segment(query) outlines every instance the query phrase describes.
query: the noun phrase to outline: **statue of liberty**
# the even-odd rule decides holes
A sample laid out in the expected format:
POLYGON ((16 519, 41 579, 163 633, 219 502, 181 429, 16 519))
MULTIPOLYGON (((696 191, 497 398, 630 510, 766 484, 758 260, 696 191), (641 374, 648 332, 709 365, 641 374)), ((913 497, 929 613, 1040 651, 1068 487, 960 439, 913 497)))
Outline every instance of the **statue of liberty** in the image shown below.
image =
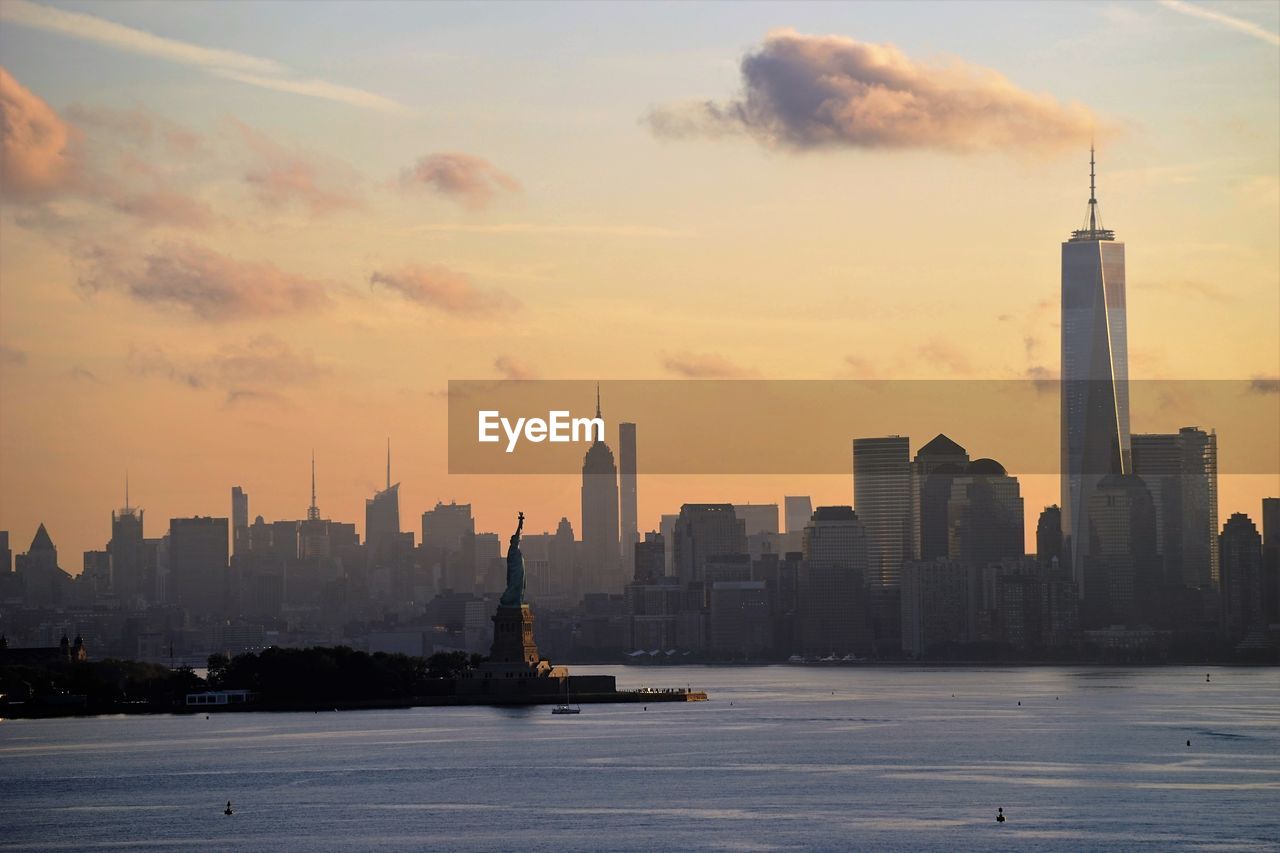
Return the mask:
POLYGON ((524 561, 518 544, 523 526, 524 515, 521 511, 518 515, 518 524, 517 529, 510 539, 510 543, 506 558, 507 570, 507 586, 500 600, 500 607, 520 607, 523 603, 525 583, 524 561))

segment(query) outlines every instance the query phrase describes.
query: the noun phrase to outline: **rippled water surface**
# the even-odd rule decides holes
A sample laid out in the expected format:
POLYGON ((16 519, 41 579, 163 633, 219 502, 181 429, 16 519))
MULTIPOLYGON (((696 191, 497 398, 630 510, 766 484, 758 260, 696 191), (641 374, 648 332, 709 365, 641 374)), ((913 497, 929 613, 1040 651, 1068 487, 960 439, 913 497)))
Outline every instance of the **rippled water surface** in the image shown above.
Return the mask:
POLYGON ((1280 670, 1248 669, 1200 669, 1011 668, 1007 669, 825 668, 780 667, 612 669, 623 687, 694 685, 712 693, 708 704, 585 706, 580 716, 552 716, 548 709, 460 708, 301 714, 240 714, 0 722, 0 850, 106 848, 296 850, 381 849, 385 850, 964 849, 1280 849, 1280 670), (1003 807, 1009 822, 995 824, 996 807, 1003 807), (221 813, 228 798, 236 805, 232 818, 221 813))

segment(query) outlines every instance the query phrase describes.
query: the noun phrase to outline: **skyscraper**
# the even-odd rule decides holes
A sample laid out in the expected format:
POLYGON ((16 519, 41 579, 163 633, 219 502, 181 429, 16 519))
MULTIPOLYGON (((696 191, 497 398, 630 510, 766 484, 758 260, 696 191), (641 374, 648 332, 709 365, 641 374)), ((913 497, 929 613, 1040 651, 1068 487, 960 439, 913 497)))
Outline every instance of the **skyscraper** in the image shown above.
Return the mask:
POLYGON ((1091 147, 1089 196, 1086 226, 1073 232, 1061 248, 1061 502, 1064 545, 1080 594, 1086 598, 1084 562, 1089 550, 1088 511, 1093 494, 1104 475, 1131 473, 1128 387, 1124 244, 1116 241, 1113 231, 1102 228, 1097 209, 1093 151, 1091 147))
POLYGON ((231 491, 232 511, 231 515, 232 529, 232 555, 247 552, 249 546, 248 538, 249 518, 249 503, 247 494, 240 486, 234 486, 231 491))
POLYGON ((398 553, 400 534, 398 491, 399 483, 391 484, 390 449, 388 440, 387 451, 386 486, 384 490, 376 492, 372 498, 366 499, 366 511, 365 534, 370 561, 374 564, 387 564, 398 553))
MULTIPOLYGON (((619 500, 617 470, 612 451, 603 440, 597 439, 585 454, 582 471, 581 501, 582 549, 583 562, 580 567, 583 593, 620 592, 625 580, 620 572, 619 529, 619 500)), ((596 418, 602 417, 598 385, 596 418)))
POLYGON ((228 518, 193 517, 171 519, 168 547, 168 555, 170 603, 179 605, 196 614, 208 615, 220 612, 224 606, 227 589, 228 545, 228 518))
POLYGON ((639 540, 637 513, 637 494, 636 425, 632 423, 619 423, 619 459, 621 553, 625 571, 630 572, 634 567, 635 554, 634 547, 639 540))
POLYGON ((1217 585, 1219 577, 1217 482, 1217 435, 1187 426, 1175 434, 1142 434, 1132 436, 1132 457, 1134 473, 1141 477, 1151 494, 1156 513, 1157 547, 1161 560, 1160 582, 1165 585, 1207 589, 1217 585))
POLYGON ((128 490, 126 485, 125 507, 112 513, 112 535, 107 547, 109 558, 111 585, 114 592, 123 602, 144 604, 151 603, 155 597, 154 576, 148 563, 143 528, 144 510, 129 505, 128 490))
POLYGON ((858 518, 865 527, 869 550, 869 567, 866 583, 883 586, 897 586, 903 561, 910 551, 912 535, 911 506, 911 472, 909 452, 909 438, 902 436, 853 439, 854 505, 858 518))
POLYGON ((805 654, 822 656, 869 652, 873 643, 869 614, 866 579, 869 561, 869 536, 858 514, 849 506, 817 507, 803 535, 803 563, 801 571, 801 643, 805 654))
POLYGON ((673 531, 675 572, 681 586, 704 581, 707 561, 712 558, 747 554, 747 545, 744 520, 738 518, 732 504, 683 504, 673 531))
POLYGON ((912 526, 912 543, 910 555, 914 559, 931 560, 946 556, 948 552, 947 507, 951 492, 951 479, 964 471, 970 460, 966 450, 944 434, 940 434, 920 448, 911 464, 912 526))
POLYGON ((1220 538, 1222 562, 1222 599, 1224 626, 1229 640, 1238 641, 1253 631, 1264 631, 1266 627, 1265 618, 1262 561, 1263 547, 1262 538, 1254 523, 1245 513, 1233 513, 1224 526, 1220 538))
POLYGON ((784 517, 787 533, 798 532, 802 533, 812 516, 813 512, 811 496, 784 496, 784 517))

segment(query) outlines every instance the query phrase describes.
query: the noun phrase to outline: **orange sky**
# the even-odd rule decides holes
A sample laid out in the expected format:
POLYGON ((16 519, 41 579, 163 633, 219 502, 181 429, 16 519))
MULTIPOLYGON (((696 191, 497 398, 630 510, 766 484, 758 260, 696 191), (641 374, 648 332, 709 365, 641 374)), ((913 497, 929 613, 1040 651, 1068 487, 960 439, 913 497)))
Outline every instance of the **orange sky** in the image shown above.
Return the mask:
MULTIPOLYGON (((127 469, 150 536, 162 535, 171 516, 229 513, 229 487, 244 486, 254 515, 301 518, 308 502, 310 451, 317 453, 321 510, 363 526, 363 500, 382 484, 384 440, 391 437, 405 529, 438 500, 472 501, 482 528, 503 529, 521 508, 537 531, 579 514, 575 477, 449 477, 445 449, 445 383, 460 378, 1037 378, 1057 371, 1059 245, 1085 212, 1088 135, 1097 134, 1103 220, 1127 245, 1131 377, 1267 379, 1280 375, 1280 70, 1274 8, 1255 6, 1259 34, 1146 4, 1025 7, 1015 21, 993 6, 940 5, 927 22, 891 6, 545 6, 540 16, 513 5, 499 22, 460 5, 402 5, 356 21, 343 5, 306 18, 270 6, 96 4, 77 19, 58 6, 7 0, 0 9, 4 167, 0 211, 0 524, 21 552, 43 519, 68 570, 79 571, 81 550, 103 546, 127 469), (839 109, 804 115, 792 107, 816 89, 839 109)), ((851 501, 850 476, 788 478, 643 478, 639 500, 643 527, 686 500, 771 501, 807 492, 820 504, 851 501)), ((1280 492, 1280 476, 1222 477, 1221 518, 1280 492)), ((1058 494, 1052 478, 1022 478, 1029 521, 1058 494)), ((1001 455, 970 440, 974 455, 1001 455)))

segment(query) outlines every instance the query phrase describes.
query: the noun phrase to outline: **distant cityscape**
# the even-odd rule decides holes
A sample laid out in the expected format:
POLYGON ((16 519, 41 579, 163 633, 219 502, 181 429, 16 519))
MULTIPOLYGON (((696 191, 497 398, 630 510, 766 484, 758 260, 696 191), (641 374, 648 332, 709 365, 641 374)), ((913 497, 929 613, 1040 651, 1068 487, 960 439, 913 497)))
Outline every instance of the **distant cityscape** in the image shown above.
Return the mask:
MULTIPOLYGON (((1275 660, 1280 644, 1280 497, 1262 500, 1259 524, 1242 512, 1219 523, 1217 434, 1193 425, 1168 434, 1130 434, 1124 244, 1100 223, 1091 161, 1087 222, 1062 245, 1062 501, 1039 512, 1033 555, 1024 546, 1025 507, 1017 478, 995 459, 977 457, 943 433, 912 451, 908 436, 852 437, 853 506, 814 506, 808 496, 785 496, 780 504, 685 503, 642 536, 637 520, 637 423, 618 424, 617 455, 603 438, 590 445, 582 464, 580 532, 563 516, 554 532, 523 535, 528 601, 539 608, 538 645, 554 659, 645 664, 728 661, 853 662, 871 660, 1275 660)), ((112 515, 106 547, 83 553, 83 570, 74 577, 61 567, 56 545, 42 524, 15 561, 8 531, 0 531, 0 647, 175 664, 275 646, 348 645, 362 650, 424 655, 442 651, 488 652, 493 640, 492 615, 504 583, 503 541, 511 531, 477 531, 471 504, 439 503, 422 514, 417 530, 404 531, 388 445, 385 487, 366 499, 363 541, 354 522, 326 518, 318 505, 312 461, 312 500, 303 519, 252 518, 249 493, 232 486, 229 515, 170 519, 166 534, 146 536, 143 510, 126 500, 112 515)))

